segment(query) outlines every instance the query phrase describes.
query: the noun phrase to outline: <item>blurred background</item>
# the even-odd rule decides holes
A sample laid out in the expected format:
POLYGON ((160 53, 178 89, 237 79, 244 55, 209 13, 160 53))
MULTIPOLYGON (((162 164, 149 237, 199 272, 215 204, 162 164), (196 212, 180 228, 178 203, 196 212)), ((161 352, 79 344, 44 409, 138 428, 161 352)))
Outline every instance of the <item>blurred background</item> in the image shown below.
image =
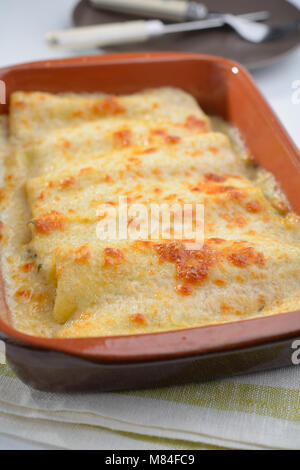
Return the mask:
MULTIPOLYGON (((62 30, 76 26, 84 26, 140 19, 142 15, 131 15, 94 8, 88 0, 0 0, 0 44, 0 66, 42 59, 94 54, 124 50, 179 50, 220 55, 237 60, 247 67, 260 89, 274 109, 296 143, 300 148, 300 30, 260 44, 254 44, 242 38, 228 26, 214 29, 172 34, 148 42, 102 48, 92 47, 81 49, 76 48, 62 49, 50 47, 45 40, 46 33, 50 31, 62 30)), ((275 26, 285 26, 300 20, 300 0, 206 0, 205 4, 209 11, 236 14, 260 11, 269 11, 269 18, 264 23, 275 26)), ((134 0, 143 4, 146 0, 134 0)))

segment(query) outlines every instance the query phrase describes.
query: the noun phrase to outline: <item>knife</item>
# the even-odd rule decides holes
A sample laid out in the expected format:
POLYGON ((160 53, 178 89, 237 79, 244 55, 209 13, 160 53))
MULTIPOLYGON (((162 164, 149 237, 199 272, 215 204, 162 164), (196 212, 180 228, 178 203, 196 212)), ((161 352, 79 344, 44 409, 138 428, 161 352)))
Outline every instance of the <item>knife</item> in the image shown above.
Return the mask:
MULTIPOLYGON (((46 34, 46 40, 48 45, 54 48, 77 49, 81 49, 93 47, 99 47, 121 45, 136 42, 145 42, 153 38, 167 34, 221 27, 228 21, 227 17, 232 15, 224 15, 220 14, 208 19, 196 21, 191 21, 183 23, 165 24, 159 20, 141 20, 125 22, 73 28, 55 31, 51 31, 46 34)), ((241 15, 233 17, 247 20, 256 21, 263 20, 269 17, 269 13, 265 11, 260 11, 241 15)))
POLYGON ((101 9, 131 14, 143 17, 158 18, 163 20, 176 21, 184 21, 202 19, 206 18, 208 14, 208 9, 204 4, 193 1, 177 0, 98 0, 90 0, 90 4, 94 7, 101 9))

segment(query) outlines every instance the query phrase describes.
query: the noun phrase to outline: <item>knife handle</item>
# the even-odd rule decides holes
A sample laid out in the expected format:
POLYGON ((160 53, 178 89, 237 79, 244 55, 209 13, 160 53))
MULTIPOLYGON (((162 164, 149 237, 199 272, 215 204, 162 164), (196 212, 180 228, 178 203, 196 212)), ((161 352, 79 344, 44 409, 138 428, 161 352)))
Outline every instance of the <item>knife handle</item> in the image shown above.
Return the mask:
POLYGON ((204 18, 207 14, 207 9, 205 6, 194 1, 178 0, 101 0, 90 0, 91 5, 97 8, 124 13, 127 13, 145 17, 158 18, 163 20, 176 21, 181 21, 204 18))
POLYGON ((46 41, 51 47, 60 48, 65 48, 78 49, 90 47, 98 47, 114 45, 120 45, 135 42, 143 42, 152 37, 161 35, 164 29, 164 25, 160 20, 136 21, 125 22, 83 27, 72 28, 65 30, 53 31, 46 33, 46 41))

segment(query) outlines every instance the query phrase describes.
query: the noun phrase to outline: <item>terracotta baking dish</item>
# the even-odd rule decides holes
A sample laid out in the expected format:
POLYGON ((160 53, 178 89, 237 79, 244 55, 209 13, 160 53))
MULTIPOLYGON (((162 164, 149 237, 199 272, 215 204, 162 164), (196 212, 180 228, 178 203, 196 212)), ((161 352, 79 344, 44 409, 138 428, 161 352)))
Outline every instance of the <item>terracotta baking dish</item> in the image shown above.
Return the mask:
MULTIPOLYGON (((101 391, 158 386, 182 382, 205 380, 230 375, 248 373, 292 364, 293 343, 296 338, 300 338, 300 311, 263 318, 185 330, 133 336, 78 339, 48 339, 26 335, 15 330, 8 321, 10 317, 1 282, 0 303, 0 338, 5 341, 8 362, 21 380, 38 389, 53 391, 97 390, 101 391)), ((285 192, 294 210, 300 214, 300 154, 245 70, 238 64, 218 57, 202 55, 163 52, 159 53, 137 53, 75 58, 51 61, 45 61, 8 67, 0 70, 0 79, 6 83, 7 99, 14 90, 35 90, 53 92, 86 92, 129 93, 149 87, 170 86, 179 87, 194 95, 207 113, 220 115, 239 128, 248 147, 261 165, 274 174, 285 192)), ((7 113, 7 105, 0 105, 0 113, 7 113)))

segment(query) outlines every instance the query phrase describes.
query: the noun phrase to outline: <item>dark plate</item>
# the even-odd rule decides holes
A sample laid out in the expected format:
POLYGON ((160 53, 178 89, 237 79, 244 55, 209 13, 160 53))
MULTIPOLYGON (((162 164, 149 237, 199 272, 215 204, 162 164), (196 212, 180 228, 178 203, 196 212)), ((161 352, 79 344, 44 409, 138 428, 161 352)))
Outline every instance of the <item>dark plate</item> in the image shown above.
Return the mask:
MULTIPOLYGON (((239 62, 249 69, 255 69, 269 64, 281 58, 294 48, 300 43, 300 33, 293 33, 279 39, 258 45, 250 43, 242 39, 228 27, 218 28, 218 29, 170 35, 145 43, 120 46, 106 49, 110 51, 162 51, 181 51, 219 55, 239 62)), ((247 13, 253 11, 268 10, 271 15, 267 23, 274 25, 283 25, 300 19, 300 11, 294 6, 284 0, 252 0, 251 2, 243 0, 208 0, 204 2, 211 11, 226 12, 237 14, 247 13)), ((91 7, 88 0, 81 0, 73 12, 73 23, 77 26, 84 26, 103 23, 126 21, 135 19, 137 17, 105 11, 101 11, 91 7)))

